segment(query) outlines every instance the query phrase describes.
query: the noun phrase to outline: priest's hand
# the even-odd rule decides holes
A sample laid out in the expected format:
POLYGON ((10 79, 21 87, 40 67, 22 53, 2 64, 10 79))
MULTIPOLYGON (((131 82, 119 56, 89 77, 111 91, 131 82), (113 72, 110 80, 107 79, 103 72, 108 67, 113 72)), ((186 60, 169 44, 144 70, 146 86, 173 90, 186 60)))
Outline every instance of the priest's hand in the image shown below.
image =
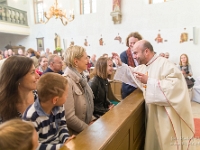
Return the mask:
POLYGON ((118 66, 121 66, 122 64, 121 60, 118 54, 113 52, 112 53, 112 58, 115 58, 117 61, 116 62, 118 66))
POLYGON ((139 72, 134 72, 134 73, 136 77, 141 83, 146 84, 147 84, 148 76, 139 72))

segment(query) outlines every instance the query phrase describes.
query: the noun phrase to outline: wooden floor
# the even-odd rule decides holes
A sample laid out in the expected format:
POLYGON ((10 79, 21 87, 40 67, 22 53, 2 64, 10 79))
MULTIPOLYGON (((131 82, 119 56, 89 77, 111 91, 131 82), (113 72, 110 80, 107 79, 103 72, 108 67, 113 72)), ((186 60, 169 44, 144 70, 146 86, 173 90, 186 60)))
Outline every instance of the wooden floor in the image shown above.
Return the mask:
MULTIPOLYGON (((192 101, 191 100, 191 104, 194 118, 199 118, 200 120, 200 104, 192 101)), ((196 150, 200 150, 200 137, 197 139, 198 138, 194 139, 194 142, 196 146, 196 150)))

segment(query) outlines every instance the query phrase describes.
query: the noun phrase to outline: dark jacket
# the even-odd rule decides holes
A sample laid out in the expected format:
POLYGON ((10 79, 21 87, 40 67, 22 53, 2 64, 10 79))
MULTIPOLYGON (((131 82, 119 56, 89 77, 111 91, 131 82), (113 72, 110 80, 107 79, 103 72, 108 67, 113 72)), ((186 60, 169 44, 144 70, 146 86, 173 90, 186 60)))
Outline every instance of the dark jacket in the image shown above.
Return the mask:
MULTIPOLYGON (((47 68, 42 74, 44 74, 50 72, 55 72, 48 67, 47 68)), ((61 74, 64 74, 63 71, 60 71, 56 73, 63 75, 61 74)))
POLYGON ((93 92, 94 96, 94 111, 93 115, 96 117, 99 117, 106 113, 109 109, 109 105, 111 105, 110 101, 107 99, 108 89, 108 84, 109 84, 107 79, 104 79, 97 76, 94 76, 89 82, 89 84, 93 92))
MULTIPOLYGON (((135 89, 138 89, 128 84, 122 83, 122 85, 121 94, 123 99, 133 92, 135 89)), ((120 58, 122 62, 128 65, 128 57, 126 51, 127 50, 124 51, 120 54, 120 58)))

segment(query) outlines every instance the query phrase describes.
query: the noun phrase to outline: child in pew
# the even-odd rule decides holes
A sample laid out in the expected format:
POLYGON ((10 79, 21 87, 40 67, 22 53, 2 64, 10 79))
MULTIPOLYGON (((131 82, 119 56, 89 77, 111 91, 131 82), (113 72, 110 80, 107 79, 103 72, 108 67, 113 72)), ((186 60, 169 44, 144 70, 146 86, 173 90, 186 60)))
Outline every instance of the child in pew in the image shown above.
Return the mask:
POLYGON ((36 149, 38 146, 38 135, 33 125, 29 122, 23 121, 20 119, 14 119, 7 121, 0 125, 0 150, 36 150, 36 149))
POLYGON ((108 78, 110 78, 113 72, 113 63, 111 58, 107 57, 100 57, 97 61, 93 72, 94 76, 89 82, 89 84, 92 90, 94 95, 94 100, 93 98, 94 104, 94 110, 93 115, 98 118, 103 115, 112 108, 115 106, 109 101, 107 97, 108 93, 108 78))
POLYGON ((55 150, 59 149, 62 145, 68 143, 67 139, 69 138, 69 135, 66 123, 65 114, 63 104, 65 103, 68 92, 68 83, 67 79, 60 75, 55 73, 47 73, 42 76, 38 82, 37 87, 38 96, 39 98, 30 106, 27 109, 23 115, 22 119, 33 122, 34 125, 38 133, 39 137, 39 145, 38 149, 41 150, 55 150))

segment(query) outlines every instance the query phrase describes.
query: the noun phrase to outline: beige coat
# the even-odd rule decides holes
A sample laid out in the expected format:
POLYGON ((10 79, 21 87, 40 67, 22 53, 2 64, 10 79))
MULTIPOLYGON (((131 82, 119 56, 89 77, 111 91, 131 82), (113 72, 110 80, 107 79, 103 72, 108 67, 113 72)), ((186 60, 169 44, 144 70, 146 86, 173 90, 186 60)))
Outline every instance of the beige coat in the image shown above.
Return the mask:
POLYGON ((65 109, 65 115, 68 128, 70 132, 70 134, 77 134, 84 130, 88 125, 94 118, 92 117, 94 108, 93 99, 91 102, 91 108, 86 101, 84 90, 82 88, 79 83, 80 77, 76 75, 76 73, 71 70, 68 67, 63 75, 68 79, 68 96, 66 101, 64 105, 65 109), (86 109, 89 109, 89 114, 88 116, 90 121, 89 122, 85 121, 87 120, 86 115, 86 109))

